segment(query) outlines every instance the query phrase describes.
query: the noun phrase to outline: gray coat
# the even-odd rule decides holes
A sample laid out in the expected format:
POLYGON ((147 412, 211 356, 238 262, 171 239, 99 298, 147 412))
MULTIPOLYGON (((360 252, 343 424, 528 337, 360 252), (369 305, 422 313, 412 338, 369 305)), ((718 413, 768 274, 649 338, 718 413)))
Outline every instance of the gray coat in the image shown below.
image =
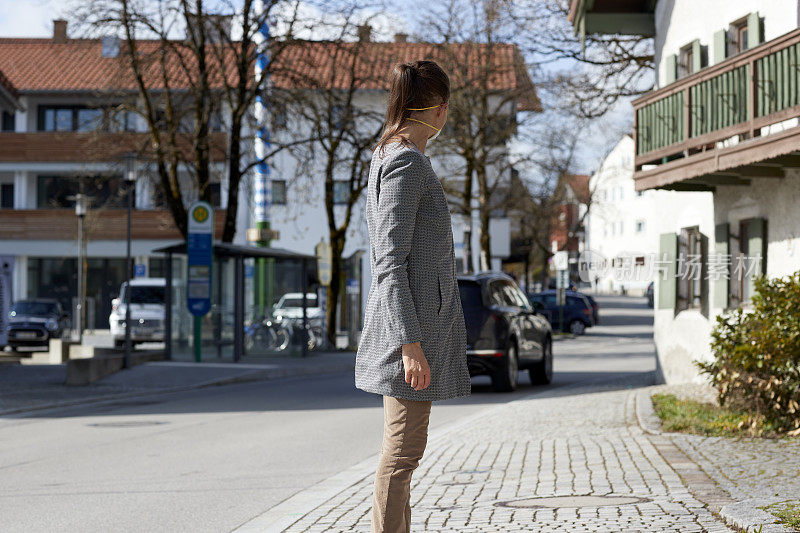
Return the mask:
POLYGON ((394 143, 386 146, 383 154, 378 150, 373 154, 367 188, 366 214, 371 248, 370 257, 372 277, 365 313, 365 320, 356 358, 355 386, 366 391, 394 397, 421 401, 449 399, 470 394, 471 388, 466 356, 466 334, 463 314, 455 274, 455 258, 450 214, 444 191, 427 157, 416 148, 394 143), (419 341, 431 370, 431 383, 426 389, 416 391, 404 380, 401 345, 419 341))

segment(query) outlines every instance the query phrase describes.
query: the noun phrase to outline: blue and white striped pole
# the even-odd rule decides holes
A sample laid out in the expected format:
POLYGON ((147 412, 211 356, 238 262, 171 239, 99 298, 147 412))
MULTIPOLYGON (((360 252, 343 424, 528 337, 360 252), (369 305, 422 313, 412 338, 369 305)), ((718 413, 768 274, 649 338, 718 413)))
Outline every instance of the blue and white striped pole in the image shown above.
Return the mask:
MULTIPOLYGON (((257 234, 256 247, 269 247, 271 242, 270 211, 272 200, 270 169, 265 158, 271 146, 268 122, 266 95, 269 88, 268 70, 269 66, 268 48, 270 33, 264 0, 254 0, 254 16, 261 21, 259 29, 254 36, 257 54, 255 65, 255 78, 259 84, 255 102, 254 111, 257 127, 254 143, 254 154, 258 162, 254 178, 253 217, 257 234)), ((264 316, 273 301, 274 262, 272 259, 259 259, 256 264, 255 301, 259 315, 264 316)))
MULTIPOLYGON (((255 77, 260 83, 255 101, 254 113, 257 123, 257 130, 254 145, 255 156, 260 163, 256 167, 254 194, 254 221, 257 228, 269 228, 271 196, 270 168, 264 159, 270 147, 266 104, 264 97, 268 87, 269 79, 263 72, 268 69, 268 54, 269 28, 263 0, 255 0, 254 5, 255 16, 263 19, 259 30, 254 36, 257 53, 255 68, 255 77)), ((259 240, 267 245, 269 240, 259 240)))

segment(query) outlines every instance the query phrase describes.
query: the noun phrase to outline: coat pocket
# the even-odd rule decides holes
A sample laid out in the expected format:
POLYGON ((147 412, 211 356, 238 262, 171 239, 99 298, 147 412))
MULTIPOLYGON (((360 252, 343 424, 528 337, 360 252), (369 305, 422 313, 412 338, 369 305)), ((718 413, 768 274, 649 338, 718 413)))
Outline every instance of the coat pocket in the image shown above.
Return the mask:
POLYGON ((443 291, 442 286, 441 275, 437 273, 438 300, 437 315, 441 315, 443 307, 443 291))

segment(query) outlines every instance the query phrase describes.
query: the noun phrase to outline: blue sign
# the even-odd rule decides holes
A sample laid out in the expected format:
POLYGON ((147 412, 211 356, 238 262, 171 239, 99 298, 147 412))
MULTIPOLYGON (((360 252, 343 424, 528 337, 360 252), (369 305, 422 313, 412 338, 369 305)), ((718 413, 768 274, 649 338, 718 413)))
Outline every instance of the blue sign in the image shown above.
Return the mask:
POLYGON ((142 264, 135 264, 134 267, 134 277, 138 278, 142 277, 146 277, 146 265, 142 264))
POLYGON ((188 214, 187 261, 188 265, 187 286, 187 307, 192 314, 199 317, 208 313, 211 307, 211 276, 213 256, 213 211, 211 205, 205 202, 197 201, 190 206, 188 214))

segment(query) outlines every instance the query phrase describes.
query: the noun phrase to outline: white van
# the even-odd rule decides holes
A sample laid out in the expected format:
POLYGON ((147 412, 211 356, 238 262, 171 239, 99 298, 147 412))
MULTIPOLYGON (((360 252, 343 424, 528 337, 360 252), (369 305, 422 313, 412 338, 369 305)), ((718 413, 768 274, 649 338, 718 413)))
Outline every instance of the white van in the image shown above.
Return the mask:
POLYGON ((112 300, 112 311, 109 317, 110 330, 116 347, 124 346, 125 340, 125 321, 126 307, 130 300, 131 330, 131 339, 132 345, 144 342, 164 342, 165 302, 166 283, 164 278, 136 278, 131 281, 130 292, 127 282, 123 282, 120 289, 119 297, 112 300))

